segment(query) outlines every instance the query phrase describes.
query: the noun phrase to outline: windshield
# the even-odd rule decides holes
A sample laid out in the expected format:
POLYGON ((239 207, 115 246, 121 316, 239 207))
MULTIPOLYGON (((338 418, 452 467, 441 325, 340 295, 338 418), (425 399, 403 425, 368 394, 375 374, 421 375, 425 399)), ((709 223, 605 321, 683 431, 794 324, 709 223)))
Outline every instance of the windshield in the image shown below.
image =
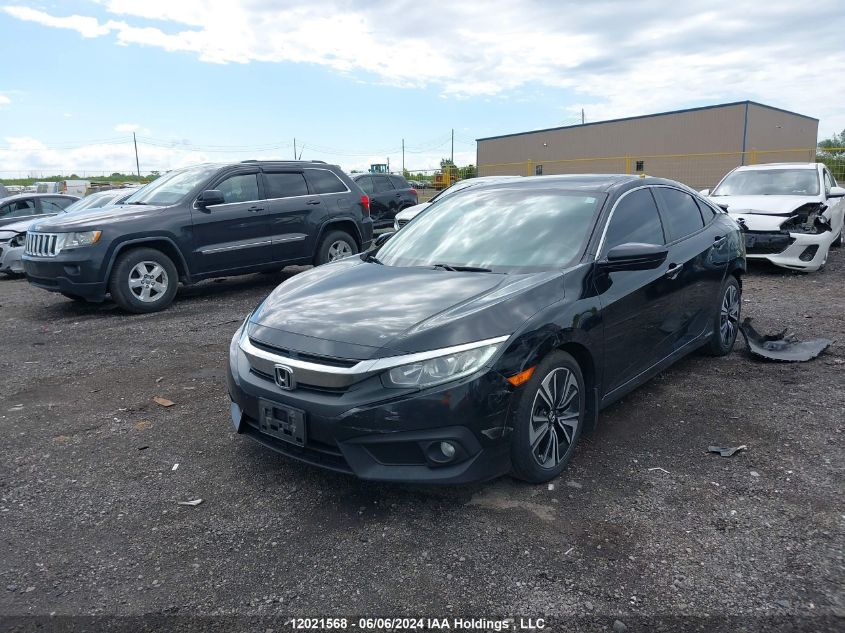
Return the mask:
POLYGON ((743 195, 818 195, 820 190, 818 172, 814 169, 782 169, 758 170, 750 170, 734 171, 721 182, 711 195, 716 196, 743 195))
POLYGON ((109 191, 107 192, 91 194, 75 202, 64 209, 65 213, 106 206, 117 194, 113 191, 109 191))
POLYGON ((219 169, 219 165, 201 165, 194 167, 170 172, 158 178, 145 186, 127 199, 124 204, 138 204, 171 205, 179 202, 215 172, 219 169))
POLYGON ((603 196, 549 189, 485 189, 450 197, 431 207, 388 241, 377 253, 378 260, 385 265, 400 266, 430 266, 439 265, 458 268, 468 267, 489 269, 495 272, 532 272, 540 270, 563 268, 576 257, 581 250, 603 196))

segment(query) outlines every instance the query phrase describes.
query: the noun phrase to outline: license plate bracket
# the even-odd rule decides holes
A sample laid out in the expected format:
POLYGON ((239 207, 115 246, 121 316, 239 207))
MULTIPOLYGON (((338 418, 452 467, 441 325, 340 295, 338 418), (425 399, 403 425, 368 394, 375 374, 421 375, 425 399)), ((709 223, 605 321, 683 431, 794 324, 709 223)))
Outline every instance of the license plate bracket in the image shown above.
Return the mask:
POLYGON ((283 441, 299 446, 305 446, 307 439, 306 415, 304 411, 285 405, 265 400, 259 400, 259 428, 261 432, 283 441))

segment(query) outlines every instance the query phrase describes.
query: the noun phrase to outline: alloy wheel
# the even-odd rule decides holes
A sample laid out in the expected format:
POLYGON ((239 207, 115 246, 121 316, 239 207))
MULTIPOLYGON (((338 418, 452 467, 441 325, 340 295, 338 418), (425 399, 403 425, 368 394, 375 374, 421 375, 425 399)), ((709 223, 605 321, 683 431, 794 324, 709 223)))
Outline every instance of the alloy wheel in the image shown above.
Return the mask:
POLYGON ((328 251, 328 261, 334 261, 349 256, 353 254, 351 246, 348 242, 341 240, 337 240, 331 244, 328 251))
POLYGON ((559 367, 552 370, 542 381, 535 395, 531 410, 531 418, 529 426, 529 442, 533 458, 543 468, 552 469, 561 462, 574 442, 580 419, 581 411, 578 382, 574 373, 565 367, 559 367))
POLYGON ((722 344, 726 348, 730 347, 736 337, 740 312, 739 294, 735 285, 729 285, 726 290, 722 303, 720 313, 720 335, 722 344))
POLYGON ((153 261, 143 261, 136 264, 130 271, 128 282, 130 291, 135 298, 144 303, 151 303, 160 299, 167 291, 169 282, 167 273, 161 265, 153 261))

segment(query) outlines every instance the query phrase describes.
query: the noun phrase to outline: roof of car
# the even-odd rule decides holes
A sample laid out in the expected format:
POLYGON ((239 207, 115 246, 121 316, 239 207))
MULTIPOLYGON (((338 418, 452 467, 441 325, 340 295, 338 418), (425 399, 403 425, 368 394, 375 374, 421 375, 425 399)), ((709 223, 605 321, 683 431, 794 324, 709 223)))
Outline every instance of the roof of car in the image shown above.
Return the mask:
POLYGON ((770 163, 766 164, 744 165, 736 168, 735 171, 761 170, 784 169, 817 169, 817 163, 813 162, 806 162, 802 163, 796 162, 794 163, 770 163))
MULTIPOLYGON (((518 186, 516 187, 539 185, 537 184, 564 186, 575 189, 587 189, 595 191, 605 191, 619 184, 642 180, 639 176, 624 174, 568 174, 566 175, 554 175, 532 176, 511 179, 507 179, 507 186, 518 186)), ((502 181, 489 182, 489 186, 505 186, 502 181)))
POLYGON ((24 199, 46 197, 54 197, 67 198, 75 200, 79 200, 78 196, 56 193, 25 193, 17 194, 0 199, 0 202, 4 202, 19 199, 24 199))

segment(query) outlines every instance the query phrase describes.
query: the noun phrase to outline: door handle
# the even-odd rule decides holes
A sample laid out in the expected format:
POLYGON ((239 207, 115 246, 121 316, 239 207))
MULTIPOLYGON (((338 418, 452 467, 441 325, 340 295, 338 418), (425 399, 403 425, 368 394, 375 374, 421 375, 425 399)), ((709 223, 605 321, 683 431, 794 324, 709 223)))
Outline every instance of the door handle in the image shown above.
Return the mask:
POLYGON ((265 210, 261 207, 259 207, 254 205, 246 209, 250 212, 256 213, 265 210))
POLYGON ((308 205, 319 205, 321 201, 317 200, 310 200, 305 203, 308 205))
POLYGON ((713 246, 717 247, 721 246, 725 241, 727 236, 717 236, 714 240, 713 246))
POLYGON ((675 279, 682 269, 682 265, 670 264, 669 268, 665 271, 664 276, 670 279, 675 279))

